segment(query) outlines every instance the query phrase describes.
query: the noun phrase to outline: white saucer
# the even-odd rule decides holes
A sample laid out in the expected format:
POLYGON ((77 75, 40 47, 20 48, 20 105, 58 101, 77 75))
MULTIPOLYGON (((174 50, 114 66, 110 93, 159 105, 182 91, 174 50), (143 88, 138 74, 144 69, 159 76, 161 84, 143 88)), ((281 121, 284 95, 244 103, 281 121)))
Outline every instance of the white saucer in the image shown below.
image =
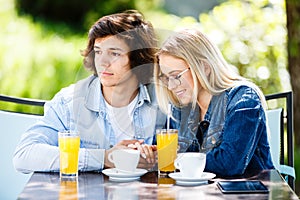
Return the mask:
POLYGON ((215 177, 216 175, 212 173, 207 172, 203 172, 203 173, 201 177, 194 177, 192 178, 188 177, 184 177, 179 173, 181 172, 176 172, 174 173, 170 173, 169 176, 170 177, 182 183, 185 182, 185 184, 187 184, 186 182, 199 182, 197 183, 209 180, 215 177))
POLYGON ((134 172, 129 172, 119 171, 115 168, 111 168, 113 169, 106 169, 102 171, 102 173, 108 176, 110 180, 115 181, 121 182, 122 181, 131 181, 139 179, 140 177, 141 176, 148 172, 147 170, 143 169, 139 169, 139 168, 134 172))
POLYGON ((128 177, 124 178, 119 178, 113 177, 109 177, 109 180, 115 182, 128 182, 138 180, 141 178, 138 176, 137 177, 127 178, 128 177))
POLYGON ((185 186, 190 186, 203 185, 208 183, 208 181, 206 180, 204 181, 198 181, 200 182, 196 181, 176 181, 177 186, 178 185, 185 186))

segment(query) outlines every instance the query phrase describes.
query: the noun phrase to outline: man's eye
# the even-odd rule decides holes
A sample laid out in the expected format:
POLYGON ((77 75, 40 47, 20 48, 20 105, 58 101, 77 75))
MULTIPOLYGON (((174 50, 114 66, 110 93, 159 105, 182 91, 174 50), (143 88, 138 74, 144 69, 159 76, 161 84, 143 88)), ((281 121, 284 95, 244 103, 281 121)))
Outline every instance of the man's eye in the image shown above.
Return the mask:
POLYGON ((121 54, 117 52, 111 52, 112 55, 116 57, 120 56, 121 54))
POLYGON ((98 50, 95 50, 95 54, 99 55, 102 54, 102 51, 98 50))

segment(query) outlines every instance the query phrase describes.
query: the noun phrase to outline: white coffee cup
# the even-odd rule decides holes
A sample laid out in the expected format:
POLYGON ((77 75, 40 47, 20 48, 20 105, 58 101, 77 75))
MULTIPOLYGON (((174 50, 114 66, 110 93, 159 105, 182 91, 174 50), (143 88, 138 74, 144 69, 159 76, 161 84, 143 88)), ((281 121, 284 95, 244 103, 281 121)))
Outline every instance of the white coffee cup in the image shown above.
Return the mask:
POLYGON ((139 160, 140 156, 140 152, 139 150, 127 149, 117 149, 119 150, 115 150, 109 154, 108 155, 108 160, 113 163, 118 170, 123 171, 133 172, 136 170, 139 160))
POLYGON ((174 163, 175 167, 180 170, 180 175, 181 173, 182 177, 193 178, 200 178, 204 170, 206 162, 206 154, 202 153, 193 152, 189 152, 187 153, 179 153, 174 163))

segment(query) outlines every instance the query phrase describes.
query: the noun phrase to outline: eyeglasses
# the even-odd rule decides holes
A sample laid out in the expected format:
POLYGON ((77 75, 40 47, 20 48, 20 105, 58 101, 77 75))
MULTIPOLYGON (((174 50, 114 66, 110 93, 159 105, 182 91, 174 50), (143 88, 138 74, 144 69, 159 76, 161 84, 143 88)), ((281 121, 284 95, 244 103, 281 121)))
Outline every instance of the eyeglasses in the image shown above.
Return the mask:
POLYGON ((181 81, 180 79, 182 75, 190 69, 191 68, 188 68, 184 70, 179 73, 180 74, 167 76, 163 74, 162 74, 158 77, 160 81, 161 80, 164 85, 167 86, 169 85, 169 81, 174 81, 172 82, 178 86, 181 85, 181 81))

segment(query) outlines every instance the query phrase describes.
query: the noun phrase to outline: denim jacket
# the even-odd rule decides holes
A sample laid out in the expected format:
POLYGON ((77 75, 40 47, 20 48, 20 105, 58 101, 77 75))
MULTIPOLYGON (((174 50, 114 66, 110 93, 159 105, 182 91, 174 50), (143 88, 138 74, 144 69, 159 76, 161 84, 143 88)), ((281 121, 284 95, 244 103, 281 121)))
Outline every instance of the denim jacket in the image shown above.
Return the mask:
POLYGON ((172 128, 179 128, 179 137, 180 151, 196 151, 205 152, 207 155, 205 171, 212 172, 220 176, 228 176, 241 175, 248 171, 254 170, 273 169, 274 167, 272 163, 266 123, 266 118, 265 111, 262 106, 259 97, 253 88, 248 84, 241 84, 224 92, 217 96, 213 96, 203 121, 199 124, 199 106, 192 110, 190 105, 182 109, 173 108, 173 113, 172 128), (196 136, 198 128, 201 128, 202 135, 200 147, 196 136))
MULTIPOLYGON (((25 173, 35 171, 59 171, 58 131, 65 130, 78 130, 80 134, 79 170, 83 171, 100 170, 104 169, 104 156, 105 150, 110 148, 116 144, 116 138, 107 114, 104 98, 101 90, 99 77, 91 76, 59 91, 52 100, 45 104, 45 110, 43 118, 31 127, 23 134, 14 154, 14 165, 17 170, 25 173)), ((135 105, 134 112, 133 121, 135 132, 134 138, 139 139, 144 139, 146 144, 152 144, 156 128, 161 128, 165 125, 166 117, 159 109, 155 96, 154 86, 152 84, 146 85, 140 84, 137 104, 135 105)))

